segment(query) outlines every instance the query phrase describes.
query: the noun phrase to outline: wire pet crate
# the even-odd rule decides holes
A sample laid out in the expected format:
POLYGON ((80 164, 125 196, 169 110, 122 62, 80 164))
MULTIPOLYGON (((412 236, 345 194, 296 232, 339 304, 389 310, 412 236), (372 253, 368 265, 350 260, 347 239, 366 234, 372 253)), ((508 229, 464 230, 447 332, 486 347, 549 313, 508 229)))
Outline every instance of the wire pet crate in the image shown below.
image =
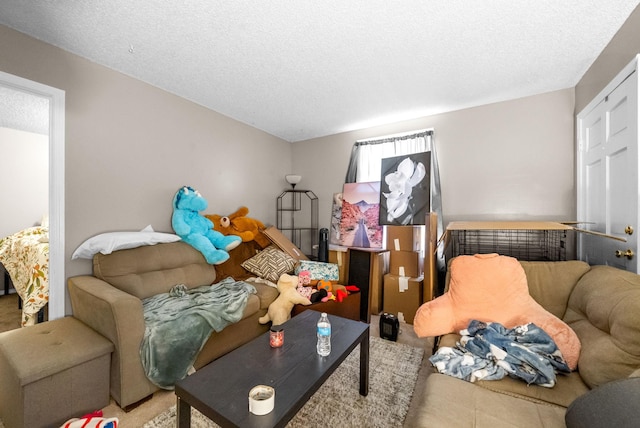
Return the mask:
POLYGON ((453 256, 462 255, 471 255, 481 253, 495 253, 516 258, 523 261, 557 261, 566 260, 566 251, 569 227, 560 223, 550 222, 452 222, 447 228, 453 256))

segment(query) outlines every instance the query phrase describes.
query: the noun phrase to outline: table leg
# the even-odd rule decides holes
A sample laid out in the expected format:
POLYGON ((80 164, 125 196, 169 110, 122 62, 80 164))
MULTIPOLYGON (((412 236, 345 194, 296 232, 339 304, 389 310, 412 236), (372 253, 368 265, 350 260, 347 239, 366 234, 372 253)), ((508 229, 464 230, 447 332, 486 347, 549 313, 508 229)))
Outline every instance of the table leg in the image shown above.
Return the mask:
POLYGON ((191 406, 179 397, 177 397, 177 405, 176 409, 177 413, 176 418, 177 424, 177 428, 191 428, 191 406))
POLYGON ((369 391, 369 344, 370 340, 368 331, 364 338, 360 344, 360 395, 367 396, 369 391))

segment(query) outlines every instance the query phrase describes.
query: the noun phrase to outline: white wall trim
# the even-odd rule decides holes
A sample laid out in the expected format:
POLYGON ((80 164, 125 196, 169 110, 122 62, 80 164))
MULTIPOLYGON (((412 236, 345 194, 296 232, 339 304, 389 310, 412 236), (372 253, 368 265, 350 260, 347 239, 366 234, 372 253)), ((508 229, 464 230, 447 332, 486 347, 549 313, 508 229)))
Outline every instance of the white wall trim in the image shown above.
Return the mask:
POLYGON ((65 91, 0 71, 0 85, 6 86, 19 91, 26 92, 50 99, 50 116, 49 139, 50 144, 49 157, 49 239, 50 243, 49 266, 49 320, 63 317, 65 313, 66 294, 65 289, 65 266, 64 262, 65 252, 65 155, 65 91))

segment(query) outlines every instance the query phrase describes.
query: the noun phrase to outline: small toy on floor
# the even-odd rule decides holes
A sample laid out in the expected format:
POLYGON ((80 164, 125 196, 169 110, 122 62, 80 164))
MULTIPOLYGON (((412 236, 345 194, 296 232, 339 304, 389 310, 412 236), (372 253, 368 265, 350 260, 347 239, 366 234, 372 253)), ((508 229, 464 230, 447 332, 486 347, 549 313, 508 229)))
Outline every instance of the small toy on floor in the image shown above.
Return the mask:
POLYGON ((74 418, 69 420, 62 425, 61 428, 117 428, 119 422, 118 418, 104 418, 102 410, 98 410, 94 412, 83 416, 79 418, 74 418))

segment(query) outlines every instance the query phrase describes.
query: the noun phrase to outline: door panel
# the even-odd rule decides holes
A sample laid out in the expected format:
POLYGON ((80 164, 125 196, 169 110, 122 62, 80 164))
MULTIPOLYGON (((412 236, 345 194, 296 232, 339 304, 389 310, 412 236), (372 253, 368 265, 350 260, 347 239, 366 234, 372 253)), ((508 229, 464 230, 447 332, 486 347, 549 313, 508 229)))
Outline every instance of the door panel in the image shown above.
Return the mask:
POLYGON ((586 234, 578 234, 578 256, 591 264, 605 264, 636 272, 638 268, 637 258, 638 184, 638 130, 637 85, 636 73, 634 71, 614 89, 584 117, 579 120, 578 177, 578 213, 581 221, 585 221, 584 229, 611 236, 611 238, 586 234), (628 234, 629 226, 634 230, 634 234, 628 234), (627 254, 628 249, 634 252, 632 257, 627 254))

